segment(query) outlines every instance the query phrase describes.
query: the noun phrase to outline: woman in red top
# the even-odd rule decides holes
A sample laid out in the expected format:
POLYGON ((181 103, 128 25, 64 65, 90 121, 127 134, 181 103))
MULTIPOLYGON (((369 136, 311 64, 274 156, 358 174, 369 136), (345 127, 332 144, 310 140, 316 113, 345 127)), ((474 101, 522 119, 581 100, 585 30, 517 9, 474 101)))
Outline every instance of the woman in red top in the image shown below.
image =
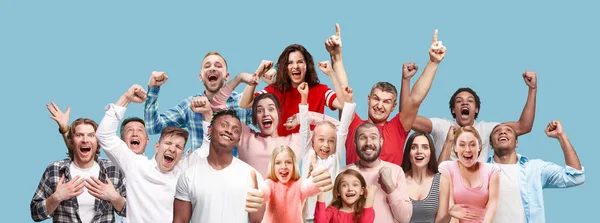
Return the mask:
MULTIPOLYGON (((275 95, 281 104, 281 115, 280 120, 287 120, 292 116, 299 112, 298 107, 301 98, 297 88, 302 82, 306 82, 309 86, 308 105, 309 111, 323 113, 325 105, 333 110, 340 109, 343 105, 343 101, 338 101, 336 92, 329 88, 327 85, 321 84, 315 69, 314 61, 312 56, 302 45, 296 44, 292 44, 285 48, 278 60, 276 66, 277 72, 275 76, 275 81, 262 90, 255 93, 255 86, 248 85, 244 91, 243 96, 240 102, 240 107, 248 108, 251 106, 255 96, 265 93, 271 93, 275 95)), ((280 122, 278 128, 278 132, 280 136, 285 136, 299 131, 298 126, 292 129, 288 129, 284 126, 285 122, 280 122)), ((259 67, 256 74, 261 76, 273 66, 273 62, 269 61, 263 61, 259 67)), ((329 66, 322 62, 321 68, 326 74, 330 75, 334 72, 329 66)))

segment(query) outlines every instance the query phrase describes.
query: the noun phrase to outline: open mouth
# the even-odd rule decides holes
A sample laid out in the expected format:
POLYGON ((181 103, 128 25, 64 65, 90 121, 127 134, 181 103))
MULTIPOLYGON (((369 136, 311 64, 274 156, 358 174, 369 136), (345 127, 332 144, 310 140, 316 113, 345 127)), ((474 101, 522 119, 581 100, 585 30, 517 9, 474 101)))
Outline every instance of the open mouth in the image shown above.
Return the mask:
POLYGON ((328 156, 330 154, 331 150, 331 149, 323 147, 319 149, 319 151, 320 155, 324 156, 328 156))
POLYGON ((210 70, 207 76, 208 81, 211 82, 217 81, 218 79, 219 72, 215 70, 211 70, 211 72, 210 70))
POLYGON ((299 71, 292 71, 292 77, 295 79, 300 79, 301 75, 301 72, 299 71))
POLYGON ((165 154, 163 158, 164 158, 165 163, 170 164, 172 164, 174 160, 174 156, 169 154, 165 154))
POLYGON ((423 156, 415 156, 415 160, 420 161, 424 160, 425 157, 423 156))
POLYGON ((140 140, 131 140, 130 143, 132 145, 140 145, 140 140))
POLYGON ((90 152, 91 150, 91 148, 89 147, 81 147, 80 150, 82 153, 86 154, 90 152))
POLYGON ((227 134, 220 134, 221 137, 227 140, 232 141, 233 141, 233 140, 232 136, 231 136, 227 134))
POLYGON ((283 179, 287 178, 288 174, 289 176, 289 171, 285 170, 281 170, 280 169, 279 174, 281 177, 281 178, 285 178, 283 179))
POLYGON ((367 147, 362 149, 363 154, 370 156, 371 155, 375 154, 375 149, 372 147, 367 147))
POLYGON ((464 116, 468 116, 470 112, 468 108, 467 107, 463 107, 461 110, 461 116, 466 117, 464 116))
POLYGON ((474 157, 473 154, 464 154, 463 157, 465 161, 469 162, 473 161, 474 157))
POLYGON ((262 122, 264 128, 268 128, 272 127, 273 120, 272 122, 272 120, 267 118, 268 119, 264 119, 262 122))
POLYGON ((352 198, 356 196, 358 194, 355 192, 348 192, 343 195, 348 198, 352 198))
POLYGON ((500 137, 498 141, 502 142, 506 142, 509 141, 507 137, 500 137))

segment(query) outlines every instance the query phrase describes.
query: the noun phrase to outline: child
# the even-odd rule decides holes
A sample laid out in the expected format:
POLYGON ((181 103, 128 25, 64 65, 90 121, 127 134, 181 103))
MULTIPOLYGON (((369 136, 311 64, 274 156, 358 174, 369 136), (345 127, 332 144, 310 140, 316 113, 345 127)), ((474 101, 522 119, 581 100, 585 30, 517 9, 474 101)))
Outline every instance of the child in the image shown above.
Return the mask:
MULTIPOLYGON (((344 87, 342 92, 345 103, 343 112, 338 126, 329 121, 322 121, 318 123, 313 131, 300 132, 301 138, 299 141, 301 143, 300 148, 307 153, 303 155, 302 176, 310 176, 311 159, 316 156, 316 161, 318 165, 327 168, 333 177, 339 173, 343 164, 342 160, 345 154, 345 143, 348 132, 348 128, 352 120, 356 105, 353 100, 352 88, 344 87)), ((308 198, 304 215, 306 220, 312 220, 314 216, 314 212, 317 200, 316 195, 308 198)), ((325 203, 331 202, 332 197, 332 192, 327 192, 323 194, 325 203)), ((306 105, 300 104, 300 110, 306 110, 306 105)))
POLYGON ((326 168, 322 167, 315 167, 312 173, 312 177, 307 179, 301 178, 297 166, 296 156, 291 148, 287 146, 281 146, 274 149, 271 157, 268 178, 263 184, 248 191, 246 202, 246 210, 249 212, 255 212, 261 207, 263 203, 266 203, 266 210, 262 222, 267 223, 274 222, 299 223, 303 222, 302 213, 302 208, 307 197, 316 195, 317 193, 331 190, 332 186, 330 175, 326 168))
POLYGON ((373 185, 366 186, 365 180, 359 172, 351 169, 347 169, 341 173, 336 177, 333 192, 334 196, 332 201, 329 206, 325 209, 324 197, 325 197, 323 193, 319 194, 317 204, 315 210, 315 214, 314 223, 345 223, 349 222, 360 223, 373 223, 375 218, 375 214, 373 206, 377 186, 373 185))

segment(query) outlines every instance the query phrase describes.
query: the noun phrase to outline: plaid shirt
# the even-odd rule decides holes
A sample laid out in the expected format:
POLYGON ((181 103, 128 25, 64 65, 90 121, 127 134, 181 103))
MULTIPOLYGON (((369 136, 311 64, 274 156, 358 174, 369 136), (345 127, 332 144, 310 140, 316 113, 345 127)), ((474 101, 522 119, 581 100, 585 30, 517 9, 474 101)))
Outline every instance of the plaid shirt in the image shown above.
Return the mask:
MULTIPOLYGON (((186 128, 190 131, 191 141, 191 149, 195 150, 201 147, 204 134, 202 123, 203 119, 202 114, 196 113, 191 110, 190 105, 192 99, 198 96, 202 96, 205 94, 199 94, 186 98, 174 107, 169 109, 162 113, 158 113, 158 95, 160 88, 148 86, 148 90, 147 99, 145 103, 144 115, 144 119, 146 126, 146 131, 150 134, 160 134, 163 128, 170 126, 174 126, 182 128, 186 128)), ((235 110, 240 121, 256 131, 257 130, 252 123, 252 109, 244 109, 239 107, 239 102, 243 95, 233 92, 226 102, 228 110, 229 109, 235 110)), ((232 155, 237 156, 237 148, 232 149, 232 155)))
MULTIPOLYGON (((53 213, 48 214, 46 208, 46 199, 52 195, 56 189, 56 185, 64 173, 65 179, 65 183, 69 182, 72 178, 70 174, 70 165, 72 162, 68 157, 67 159, 56 161, 50 164, 45 171, 30 204, 30 208, 32 219, 37 222, 50 218, 56 223, 66 223, 81 222, 78 212, 78 207, 77 196, 61 202, 53 213)), ((99 180, 106 183, 104 175, 107 175, 115 186, 117 191, 124 197, 126 197, 124 174, 109 160, 98 158, 97 161, 100 167, 99 180)), ((113 211, 122 216, 125 216, 126 208, 119 212, 114 209, 110 202, 96 198, 94 206, 94 216, 91 222, 102 223, 115 222, 113 211)))

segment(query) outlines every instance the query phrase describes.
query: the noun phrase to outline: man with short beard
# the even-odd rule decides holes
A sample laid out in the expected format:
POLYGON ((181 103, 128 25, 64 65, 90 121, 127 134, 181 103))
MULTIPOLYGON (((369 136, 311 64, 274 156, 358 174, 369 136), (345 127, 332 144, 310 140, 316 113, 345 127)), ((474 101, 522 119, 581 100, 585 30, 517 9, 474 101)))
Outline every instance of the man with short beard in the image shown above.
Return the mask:
POLYGON ((367 185, 378 185, 383 192, 376 195, 373 207, 376 213, 374 222, 409 222, 412 216, 412 204, 408 195, 406 180, 404 173, 401 167, 393 163, 387 162, 379 159, 382 150, 383 140, 377 126, 372 123, 366 122, 357 127, 354 137, 356 152, 360 160, 353 164, 346 167, 346 169, 354 169, 361 173, 365 179, 367 185))
POLYGON ((118 137, 116 133, 118 124, 124 115, 129 102, 142 103, 146 98, 146 94, 141 86, 133 85, 113 104, 107 105, 105 115, 97 131, 98 142, 107 155, 124 173, 127 177, 128 204, 127 217, 129 222, 171 222, 173 215, 173 199, 176 183, 184 168, 178 168, 184 154, 184 148, 189 134, 186 130, 172 126, 164 128, 158 141, 155 146, 155 154, 151 160, 144 156, 136 153, 128 147, 127 143, 118 137))
MULTIPOLYGON (((109 160, 98 158, 99 150, 95 132, 98 126, 94 121, 86 118, 79 118, 73 122, 70 128, 59 130, 62 134, 66 135, 67 145, 69 158, 54 162, 48 166, 44 173, 30 204, 31 218, 37 222, 50 218, 55 222, 81 222, 85 223, 92 222, 110 223, 115 221, 113 212, 125 216, 125 183, 123 173, 109 160)), ((53 102, 52 110, 56 108, 53 102)))
POLYGON ((494 222, 499 223, 540 222, 546 222, 545 215, 542 189, 549 188, 565 188, 577 186, 583 184, 585 180, 584 169, 560 122, 552 120, 544 131, 548 137, 557 139, 561 146, 564 156, 566 167, 538 159, 530 159, 516 152, 518 144, 518 135, 511 125, 505 123, 497 125, 493 130, 489 139, 495 155, 488 158, 487 162, 495 164, 501 168, 498 206, 495 217, 494 222))
MULTIPOLYGON (((188 129, 191 135, 191 149, 195 150, 201 147, 204 138, 203 121, 210 122, 212 117, 207 116, 194 112, 192 107, 199 107, 203 96, 207 97, 210 101, 216 93, 218 93, 230 76, 227 70, 227 62, 218 52, 210 52, 205 55, 202 64, 202 70, 198 77, 204 85, 206 91, 186 98, 174 107, 160 113, 158 111, 158 94, 161 86, 167 81, 168 77, 165 72, 153 71, 148 84, 148 100, 146 100, 144 112, 144 119, 146 122, 146 130, 151 135, 160 133, 164 127, 172 126, 188 129)), ((227 101, 227 105, 228 109, 235 110, 240 120, 248 126, 255 128, 252 124, 252 113, 251 109, 244 109, 239 107, 239 101, 243 95, 233 92, 227 101)), ((232 154, 237 157, 237 149, 234 147, 232 154)))

